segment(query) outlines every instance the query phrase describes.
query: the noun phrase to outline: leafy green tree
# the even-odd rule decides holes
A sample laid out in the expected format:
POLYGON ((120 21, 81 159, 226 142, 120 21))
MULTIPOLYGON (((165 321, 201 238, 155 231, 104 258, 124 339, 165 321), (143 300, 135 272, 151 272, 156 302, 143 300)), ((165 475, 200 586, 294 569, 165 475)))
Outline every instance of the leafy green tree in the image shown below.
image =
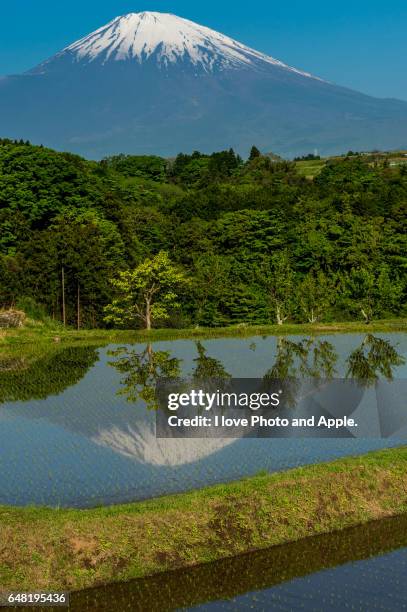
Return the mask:
POLYGON ((103 194, 102 184, 93 173, 90 164, 78 156, 67 153, 60 153, 44 148, 24 145, 7 145, 0 148, 0 208, 6 208, 19 213, 38 228, 66 207, 75 208, 81 208, 101 205, 103 194))
POLYGON ((102 313, 100 308, 99 299, 104 303, 111 297, 111 288, 108 280, 114 271, 123 267, 124 246, 121 237, 114 224, 102 218, 93 211, 86 211, 80 214, 68 211, 58 217, 50 227, 50 233, 55 239, 58 251, 57 261, 60 269, 64 268, 66 284, 67 298, 75 317, 75 322, 78 328, 88 319, 90 326, 94 327, 96 323, 95 319, 100 320, 102 313))
POLYGON ((271 305, 274 311, 275 319, 278 325, 282 325, 293 313, 295 305, 295 278, 290 259, 287 251, 283 251, 268 258, 264 259, 259 271, 260 281, 264 287, 271 305))
POLYGON ((150 330, 154 321, 169 319, 169 309, 178 306, 177 297, 177 291, 187 286, 189 282, 183 271, 174 265, 166 252, 162 251, 154 257, 146 260, 133 270, 119 272, 118 276, 112 279, 112 284, 118 295, 105 309, 106 314, 105 321, 110 323, 121 324, 132 324, 136 321, 142 322, 146 329, 150 330))
POLYGON ((195 304, 195 314, 196 320, 199 325, 215 326, 227 323, 221 313, 226 288, 230 285, 231 281, 230 277, 231 273, 232 261, 230 257, 214 254, 210 252, 198 255, 193 263, 193 272, 192 293, 195 304))
POLYGON ((320 270, 317 272, 309 272, 298 286, 298 301, 301 310, 309 323, 316 323, 325 313, 334 300, 334 283, 320 270))
POLYGON ((217 152, 212 154, 209 158, 208 169, 208 178, 212 181, 221 180, 221 179, 230 177, 238 168, 242 160, 235 153, 232 148, 227 151, 217 152))
POLYGON ((253 145, 251 149, 249 157, 249 161, 252 161, 257 158, 261 156, 261 152, 260 151, 257 147, 253 145))
POLYGON ((123 155, 119 155, 104 159, 102 165, 110 167, 126 177, 142 177, 154 180, 159 182, 165 180, 167 164, 166 159, 156 156, 143 156, 123 155))
POLYGON ((0 307, 8 307, 16 304, 18 298, 24 295, 24 290, 23 279, 25 272, 25 262, 20 253, 14 256, 0 254, 0 307))
POLYGON ((403 292, 403 284, 400 279, 391 277, 387 266, 383 265, 376 271, 372 267, 360 268, 353 268, 349 274, 345 277, 343 284, 343 299, 348 306, 349 310, 361 313, 366 323, 370 323, 374 316, 386 314, 393 312, 398 305, 403 292))

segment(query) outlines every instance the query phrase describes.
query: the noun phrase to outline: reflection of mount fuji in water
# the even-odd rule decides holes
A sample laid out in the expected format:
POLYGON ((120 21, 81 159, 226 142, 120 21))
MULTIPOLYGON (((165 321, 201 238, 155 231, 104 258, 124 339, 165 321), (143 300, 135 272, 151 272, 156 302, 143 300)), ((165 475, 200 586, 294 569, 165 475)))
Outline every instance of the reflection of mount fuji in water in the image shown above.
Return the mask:
POLYGON ((5 415, 0 406, 0 421, 4 418, 21 417, 32 420, 45 421, 77 435, 84 437, 93 443, 111 450, 141 463, 159 466, 176 466, 198 461, 235 442, 233 438, 225 439, 156 439, 155 434, 155 413, 144 408, 114 397, 112 390, 99 379, 97 383, 98 392, 94 393, 92 381, 94 372, 90 372, 86 387, 91 383, 90 393, 79 397, 75 393, 67 392, 64 397, 49 400, 45 403, 36 401, 11 406, 5 415))
MULTIPOLYGON (((145 409, 144 402, 134 403, 127 401, 115 392, 120 388, 120 379, 115 369, 105 364, 99 363, 88 371, 85 377, 73 387, 68 388, 62 395, 49 397, 45 402, 34 401, 9 404, 10 410, 4 411, 3 416, 17 416, 47 422, 84 437, 96 444, 110 449, 115 452, 143 463, 161 466, 174 466, 198 461, 233 443, 234 439, 213 439, 209 435, 208 439, 189 440, 169 439, 157 439, 155 435, 155 411, 145 409), (104 371, 101 375, 101 364, 104 371)), ((83 348, 78 355, 84 368, 83 376, 93 363, 83 360, 83 348)), ((58 355, 55 364, 57 368, 63 363, 67 367, 67 360, 58 355)), ((31 385, 30 389, 35 399, 45 397, 31 385)), ((156 377, 162 373, 162 367, 153 372, 156 377)), ((75 355, 73 350, 68 350, 70 359, 75 355)), ((21 389, 23 400, 27 397, 25 390, 21 389)), ((146 351, 150 359, 154 359, 153 353, 146 351)), ((69 386, 72 378, 67 375, 67 382, 69 386)), ((94 349, 90 349, 90 354, 94 356, 94 349)), ((150 380, 145 380, 145 387, 149 384, 150 380)), ((2 416, 0 404, 0 421, 2 416)), ((54 385, 49 389, 54 391, 54 385)), ((38 379, 43 382, 42 376, 38 379)))
POLYGON ((101 431, 90 439, 97 444, 110 448, 125 456, 154 465, 164 465, 175 466, 198 461, 220 450, 236 441, 232 438, 209 438, 204 439, 172 438, 159 439, 155 437, 155 422, 141 423, 139 419, 135 426, 127 424, 123 427, 117 425, 101 431))

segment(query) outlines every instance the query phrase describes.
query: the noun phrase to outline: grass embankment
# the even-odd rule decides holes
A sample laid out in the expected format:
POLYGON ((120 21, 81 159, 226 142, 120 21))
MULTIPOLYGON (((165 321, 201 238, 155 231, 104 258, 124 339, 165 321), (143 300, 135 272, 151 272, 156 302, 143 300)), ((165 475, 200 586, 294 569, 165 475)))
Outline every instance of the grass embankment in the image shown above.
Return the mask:
POLYGON ((64 510, 0 507, 0 585, 5 590, 72 590, 154 574, 165 570, 191 566, 328 532, 407 512, 407 447, 402 447, 273 474, 261 475, 225 485, 220 485, 189 493, 132 504, 86 510, 64 510))
POLYGON ((305 176, 306 178, 313 179, 320 174, 326 165, 329 158, 324 158, 319 160, 307 160, 299 161, 295 162, 296 168, 298 172, 301 176, 305 176))
MULTIPOLYGON (((164 572, 133 581, 117 583, 73 592, 69 603, 71 612, 98 612, 114 610, 137 610, 153 612, 170 612, 188 609, 213 601, 228 600, 253 592, 271 588, 282 583, 331 568, 385 554, 407 546, 407 513, 367 523, 331 533, 319 535, 284 544, 191 567, 164 572)), ((319 596, 317 585, 314 600, 319 596)), ((253 595, 253 607, 258 599, 253 595)))
POLYGON ((180 329, 154 329, 150 331, 144 330, 76 330, 60 327, 51 327, 44 325, 33 325, 16 329, 6 329, 0 330, 0 351, 4 353, 7 349, 24 345, 58 344, 63 343, 75 344, 79 343, 98 346, 114 343, 135 343, 140 342, 199 338, 204 339, 227 337, 243 337, 269 335, 322 334, 345 333, 371 333, 407 331, 407 319, 392 319, 390 320, 379 320, 366 325, 363 321, 353 322, 335 322, 323 324, 285 324, 280 326, 276 325, 248 325, 244 324, 226 327, 209 328, 199 327, 180 329))

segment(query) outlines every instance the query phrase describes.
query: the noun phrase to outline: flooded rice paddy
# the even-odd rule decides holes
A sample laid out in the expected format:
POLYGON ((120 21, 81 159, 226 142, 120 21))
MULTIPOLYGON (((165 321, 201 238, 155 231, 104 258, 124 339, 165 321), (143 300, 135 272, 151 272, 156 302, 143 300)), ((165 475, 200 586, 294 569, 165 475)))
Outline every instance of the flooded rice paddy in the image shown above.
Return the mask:
POLYGON ((156 439, 155 434, 155 414, 151 404, 157 377, 178 375, 259 378, 270 376, 360 376, 372 382, 361 391, 360 404, 376 402, 375 380, 386 378, 407 378, 407 334, 370 334, 355 334, 309 337, 291 336, 286 338, 264 337, 166 341, 120 347, 62 347, 31 362, 26 361, 24 354, 0 361, 0 504, 21 505, 30 504, 69 507, 86 507, 145 499, 236 479, 264 470, 272 472, 399 444, 399 439, 311 439, 226 438, 210 439, 156 439))

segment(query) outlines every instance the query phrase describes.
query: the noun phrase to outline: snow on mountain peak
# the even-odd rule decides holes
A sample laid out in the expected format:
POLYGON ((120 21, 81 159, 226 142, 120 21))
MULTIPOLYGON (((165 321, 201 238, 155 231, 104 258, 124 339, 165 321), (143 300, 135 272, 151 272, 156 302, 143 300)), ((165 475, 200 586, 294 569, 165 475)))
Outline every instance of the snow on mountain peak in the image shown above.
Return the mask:
POLYGON ((250 67, 258 67, 265 63, 274 65, 305 76, 315 78, 308 73, 297 70, 271 57, 250 48, 222 34, 183 18, 171 14, 155 12, 143 12, 139 13, 130 13, 116 18, 104 26, 64 49, 58 56, 69 54, 78 62, 100 62, 133 60, 142 63, 153 56, 161 67, 181 62, 189 62, 196 68, 209 72, 245 66, 250 67))

